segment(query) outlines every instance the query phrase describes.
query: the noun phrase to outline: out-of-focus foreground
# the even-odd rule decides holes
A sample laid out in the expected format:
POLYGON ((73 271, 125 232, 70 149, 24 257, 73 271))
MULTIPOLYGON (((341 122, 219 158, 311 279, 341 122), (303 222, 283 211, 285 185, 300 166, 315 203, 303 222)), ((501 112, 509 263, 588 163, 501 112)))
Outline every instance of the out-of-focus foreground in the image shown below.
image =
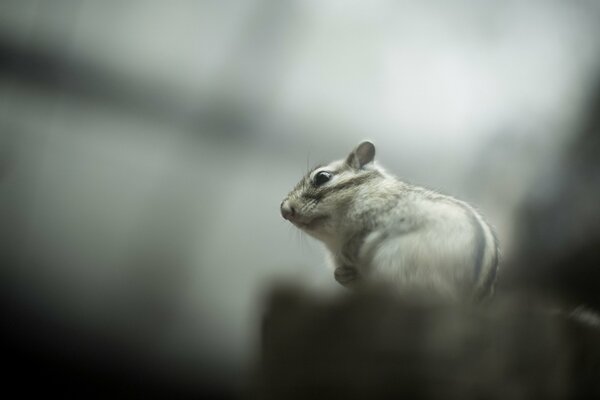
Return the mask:
MULTIPOLYGON (((403 1, 132 1, 128 2, 19 0, 0 2, 0 265, 10 376, 18 389, 84 392, 174 393, 180 391, 235 397, 259 359, 266 363, 254 385, 287 370, 261 346, 263 302, 274 281, 288 281, 326 297, 340 291, 323 262, 320 246, 298 233, 279 216, 279 203, 310 164, 342 157, 360 140, 368 137, 378 145, 378 161, 403 179, 472 201, 498 230, 503 254, 497 297, 534 298, 548 308, 600 307, 600 56, 600 4, 594 1, 403 1)), ((454 348, 469 360, 467 325, 477 332, 476 351, 490 349, 484 343, 508 308, 515 307, 514 330, 502 325, 499 332, 515 332, 514 350, 536 341, 517 334, 528 330, 517 300, 492 308, 489 321, 465 311, 418 305, 390 305, 413 333, 424 326, 410 324, 411 315, 457 315, 456 330, 446 336, 461 343, 454 348)), ((587 350, 573 350, 579 328, 560 330, 561 323, 536 314, 531 332, 550 325, 540 347, 531 351, 529 369, 549 360, 535 356, 556 349, 557 368, 541 369, 547 376, 569 376, 555 381, 557 398, 573 393, 573 385, 584 385, 579 393, 588 394, 584 379, 571 379, 581 367, 585 378, 598 371, 597 353, 574 365, 563 360, 587 350)), ((419 379, 426 385, 431 355, 454 347, 441 334, 441 348, 423 348, 419 379)), ((489 357, 518 375, 518 359, 505 360, 496 348, 489 357)), ((500 383, 487 361, 482 372, 491 387, 500 383)), ((300 306, 282 307, 293 314, 313 305, 300 295, 300 306)), ((502 392, 508 397, 547 391, 533 391, 502 392)), ((350 306, 340 312, 359 324, 350 306)), ((477 369, 458 369, 455 381, 477 369)), ((306 370, 319 363, 307 352, 306 370)), ((327 331, 306 336, 320 341, 327 331)), ((285 357, 288 347, 275 347, 285 357)), ((406 358, 418 362, 420 352, 406 358)))

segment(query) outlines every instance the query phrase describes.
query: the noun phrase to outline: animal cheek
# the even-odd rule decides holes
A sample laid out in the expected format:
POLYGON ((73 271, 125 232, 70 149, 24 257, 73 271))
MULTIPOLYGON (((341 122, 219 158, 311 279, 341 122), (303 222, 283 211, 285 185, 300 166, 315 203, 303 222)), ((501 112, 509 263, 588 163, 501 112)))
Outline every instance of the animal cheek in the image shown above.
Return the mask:
POLYGON ((326 200, 321 202, 320 202, 316 208, 318 208, 318 213, 321 214, 332 215, 337 214, 341 211, 340 208, 339 204, 327 202, 326 200))

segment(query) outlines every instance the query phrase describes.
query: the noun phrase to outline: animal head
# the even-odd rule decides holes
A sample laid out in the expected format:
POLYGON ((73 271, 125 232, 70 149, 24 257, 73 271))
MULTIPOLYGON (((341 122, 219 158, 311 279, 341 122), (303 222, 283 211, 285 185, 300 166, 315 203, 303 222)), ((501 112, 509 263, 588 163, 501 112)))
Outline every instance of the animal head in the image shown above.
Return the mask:
POLYGON ((363 141, 344 159, 335 161, 325 166, 318 166, 305 175, 283 201, 280 207, 282 216, 296 226, 311 235, 321 239, 332 234, 337 223, 344 218, 347 207, 362 187, 373 179, 381 175, 380 171, 374 167, 375 146, 370 141, 363 141))

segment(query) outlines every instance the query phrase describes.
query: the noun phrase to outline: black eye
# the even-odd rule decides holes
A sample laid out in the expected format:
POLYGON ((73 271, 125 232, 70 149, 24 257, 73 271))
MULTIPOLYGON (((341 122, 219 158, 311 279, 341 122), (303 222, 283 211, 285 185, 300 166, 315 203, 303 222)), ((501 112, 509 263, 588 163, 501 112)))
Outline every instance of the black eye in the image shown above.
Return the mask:
POLYGON ((325 171, 321 171, 315 175, 314 178, 314 182, 315 186, 319 186, 327 182, 331 179, 332 175, 330 172, 325 171))

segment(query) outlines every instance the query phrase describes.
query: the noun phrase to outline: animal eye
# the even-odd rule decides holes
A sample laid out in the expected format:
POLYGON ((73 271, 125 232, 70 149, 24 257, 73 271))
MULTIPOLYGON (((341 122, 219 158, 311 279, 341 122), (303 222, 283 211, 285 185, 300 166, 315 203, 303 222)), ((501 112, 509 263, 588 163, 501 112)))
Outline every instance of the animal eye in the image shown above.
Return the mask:
POLYGON ((319 186, 327 182, 331 179, 332 175, 330 172, 325 171, 321 171, 315 175, 314 178, 314 185, 319 186))

